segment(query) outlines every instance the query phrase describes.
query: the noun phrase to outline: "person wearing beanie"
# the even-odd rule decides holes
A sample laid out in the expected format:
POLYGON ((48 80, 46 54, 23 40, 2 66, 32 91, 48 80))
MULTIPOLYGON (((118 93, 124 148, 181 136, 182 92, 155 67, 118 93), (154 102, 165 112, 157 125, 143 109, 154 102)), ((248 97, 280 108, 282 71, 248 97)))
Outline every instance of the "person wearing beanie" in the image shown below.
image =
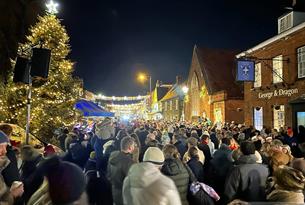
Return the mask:
POLYGON ((303 204, 304 202, 304 196, 303 192, 305 183, 305 178, 302 172, 293 168, 285 166, 280 166, 274 173, 274 177, 275 181, 274 190, 267 196, 267 200, 271 202, 275 202, 299 204, 303 204))
POLYGON ((48 193, 53 205, 61 205, 72 204, 78 201, 83 201, 78 204, 86 204, 85 195, 85 191, 86 183, 84 175, 81 169, 76 165, 72 163, 60 160, 58 157, 52 157, 44 162, 39 168, 38 172, 43 172, 47 180, 48 184, 48 193))
POLYGON ((5 168, 9 165, 10 161, 6 155, 7 151, 7 147, 9 143, 9 140, 7 136, 4 132, 0 131, 0 204, 6 204, 11 205, 14 203, 14 199, 21 196, 24 192, 23 187, 23 183, 19 182, 17 186, 14 185, 14 182, 10 188, 8 188, 8 186, 5 182, 2 173, 5 168))
POLYGON ((269 176, 269 171, 267 166, 260 164, 256 163, 257 157, 256 159, 255 153, 256 149, 254 144, 250 141, 245 141, 241 143, 240 148, 242 155, 236 162, 237 166, 232 169, 227 178, 225 185, 225 189, 224 194, 226 204, 227 203, 235 199, 241 199, 241 200, 254 202, 257 201, 265 201, 265 189, 267 177, 269 176), (253 183, 248 183, 250 181, 253 183))
POLYGON ((112 152, 109 158, 108 167, 108 178, 112 185, 112 194, 115 205, 123 205, 122 190, 124 178, 125 178, 131 166, 131 165, 135 163, 132 158, 132 154, 135 148, 135 142, 134 138, 127 136, 121 140, 121 151, 116 151, 112 152))
POLYGON ((168 177, 162 174, 160 171, 165 159, 163 153, 159 148, 155 147, 150 147, 144 152, 143 162, 132 165, 124 181, 123 186, 123 197, 124 205, 181 205, 180 197, 177 189, 173 181, 168 177))

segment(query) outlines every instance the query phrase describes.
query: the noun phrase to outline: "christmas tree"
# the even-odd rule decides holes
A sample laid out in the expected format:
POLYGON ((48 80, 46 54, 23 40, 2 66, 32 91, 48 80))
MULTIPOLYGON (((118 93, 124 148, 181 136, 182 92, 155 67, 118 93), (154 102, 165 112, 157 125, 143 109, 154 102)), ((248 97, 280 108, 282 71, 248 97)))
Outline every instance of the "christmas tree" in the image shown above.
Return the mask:
MULTIPOLYGON (((48 142, 53 135, 55 129, 64 126, 72 126, 76 120, 74 105, 82 94, 82 81, 73 77, 73 63, 66 58, 70 51, 69 41, 69 37, 64 27, 56 16, 50 14, 39 18, 37 24, 30 29, 30 34, 27 38, 28 42, 26 44, 20 45, 19 54, 30 58, 31 47, 36 45, 51 50, 51 58, 49 70, 49 75, 47 80, 33 79, 31 110, 31 118, 30 131, 36 136, 48 142)), ((0 114, 4 116, 1 120, 17 124, 24 127, 26 122, 26 102, 27 92, 26 85, 18 85, 11 83, 12 79, 7 86, 5 94, 0 104, 4 108, 5 112, 0 114)))

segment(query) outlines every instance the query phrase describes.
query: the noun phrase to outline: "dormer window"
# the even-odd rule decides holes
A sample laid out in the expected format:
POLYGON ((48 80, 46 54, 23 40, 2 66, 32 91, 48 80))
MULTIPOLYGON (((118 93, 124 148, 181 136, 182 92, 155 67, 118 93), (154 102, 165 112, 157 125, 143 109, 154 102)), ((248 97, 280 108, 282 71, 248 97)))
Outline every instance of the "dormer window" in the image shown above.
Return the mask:
POLYGON ((278 33, 281 33, 293 27, 293 18, 292 14, 293 14, 292 12, 286 15, 281 18, 278 19, 278 33))

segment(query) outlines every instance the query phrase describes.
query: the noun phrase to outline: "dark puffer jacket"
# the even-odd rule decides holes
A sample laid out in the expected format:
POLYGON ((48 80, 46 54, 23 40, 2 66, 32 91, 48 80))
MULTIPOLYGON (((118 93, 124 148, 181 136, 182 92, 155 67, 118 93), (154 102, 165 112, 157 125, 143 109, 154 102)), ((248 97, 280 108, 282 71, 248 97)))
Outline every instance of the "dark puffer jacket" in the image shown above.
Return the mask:
POLYGON ((171 178, 174 182, 177 188, 180 195, 181 201, 183 205, 188 205, 187 196, 189 181, 190 177, 188 171, 186 167, 181 160, 177 159, 170 158, 165 160, 164 164, 161 169, 161 172, 165 175, 171 178))
POLYGON ((112 191, 113 199, 116 205, 123 205, 122 190, 123 186, 123 182, 128 173, 129 169, 134 162, 131 155, 129 154, 118 151, 115 151, 111 153, 108 164, 108 178, 110 181, 112 185, 112 191))

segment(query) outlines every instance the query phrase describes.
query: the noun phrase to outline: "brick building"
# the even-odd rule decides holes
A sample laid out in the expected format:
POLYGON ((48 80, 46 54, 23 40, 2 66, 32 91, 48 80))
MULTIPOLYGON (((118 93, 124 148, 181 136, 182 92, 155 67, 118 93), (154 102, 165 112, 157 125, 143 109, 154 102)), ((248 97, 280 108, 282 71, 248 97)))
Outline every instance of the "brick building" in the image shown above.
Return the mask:
POLYGON ((278 35, 275 36, 259 44, 252 48, 237 55, 236 58, 246 58, 255 60, 255 82, 246 82, 244 85, 244 95, 245 103, 244 109, 246 125, 254 125, 257 129, 261 129, 263 125, 272 128, 279 128, 285 126, 292 126, 295 130, 299 124, 305 125, 305 17, 304 13, 294 11, 282 16, 278 20, 278 35))
POLYGON ((193 52, 192 60, 189 73, 187 84, 189 91, 185 105, 185 119, 195 121, 200 117, 206 117, 210 119, 214 122, 217 121, 225 122, 233 121, 242 123, 244 119, 242 110, 243 106, 243 95, 242 93, 243 89, 241 85, 236 83, 234 75, 235 71, 235 56, 238 52, 225 50, 202 48, 195 46, 193 52))

